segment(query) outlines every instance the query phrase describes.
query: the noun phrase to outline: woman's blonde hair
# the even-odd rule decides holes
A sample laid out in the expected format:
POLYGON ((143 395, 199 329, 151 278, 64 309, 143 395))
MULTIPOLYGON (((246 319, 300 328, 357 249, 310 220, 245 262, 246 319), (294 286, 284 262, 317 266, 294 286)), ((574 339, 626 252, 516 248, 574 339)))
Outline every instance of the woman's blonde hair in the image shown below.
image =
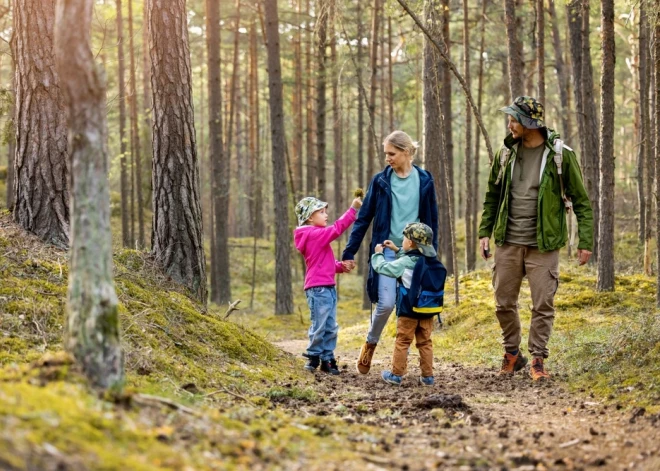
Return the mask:
POLYGON ((419 146, 417 142, 412 140, 410 136, 406 133, 397 129, 387 136, 383 141, 383 145, 390 144, 398 149, 408 153, 410 157, 413 157, 415 153, 419 146))

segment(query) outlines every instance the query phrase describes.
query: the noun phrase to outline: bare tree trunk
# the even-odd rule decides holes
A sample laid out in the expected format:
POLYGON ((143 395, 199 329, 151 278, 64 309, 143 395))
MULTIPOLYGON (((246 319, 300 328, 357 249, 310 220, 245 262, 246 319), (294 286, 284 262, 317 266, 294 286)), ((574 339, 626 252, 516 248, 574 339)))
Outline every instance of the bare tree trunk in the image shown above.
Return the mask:
MULTIPOLYGON (((375 116, 376 97, 378 86, 378 44, 381 10, 381 0, 373 0, 373 11, 371 33, 369 42, 370 48, 370 66, 371 70, 370 89, 370 93, 368 106, 369 110, 369 114, 372 120, 371 124, 375 127, 373 120, 375 116)), ((376 162, 375 147, 377 144, 374 140, 374 134, 369 132, 367 142, 367 174, 369 179, 374 175, 376 162)))
POLYGON ((304 189, 303 182, 303 97, 302 89, 303 87, 302 72, 302 45, 301 8, 302 0, 297 0, 296 7, 296 21, 297 29, 294 42, 294 70, 293 117, 294 118, 293 141, 293 161, 294 185, 297 191, 296 200, 302 199, 304 189))
POLYGON ((81 365, 84 373, 93 385, 100 388, 121 388, 124 373, 123 354, 121 350, 118 300, 114 289, 108 175, 107 129, 104 78, 100 67, 96 65, 90 47, 90 28, 94 2, 90 0, 58 0, 55 36, 56 69, 61 78, 63 96, 67 108, 71 149, 72 189, 72 211, 71 258, 69 279, 66 348, 81 365))
POLYGON ((317 190, 319 198, 325 201, 326 197, 326 108, 327 55, 326 52, 329 7, 328 0, 318 0, 317 22, 316 26, 317 36, 317 57, 318 63, 316 87, 317 99, 316 119, 317 155, 317 190))
POLYGON ((144 213, 142 189, 142 173, 141 150, 140 135, 138 121, 138 100, 136 78, 136 69, 134 40, 133 17, 132 6, 133 0, 128 0, 129 43, 130 51, 130 71, 131 117, 131 135, 135 168, 135 175, 137 190, 138 235, 138 244, 139 248, 144 248, 145 242, 144 213))
POLYGON ((335 210, 339 215, 344 208, 343 173, 343 167, 344 165, 342 152, 343 148, 343 126, 342 105, 339 90, 340 71, 337 56, 337 41, 335 27, 337 19, 336 0, 331 0, 330 20, 332 83, 332 102, 333 116, 332 120, 333 130, 334 175, 335 210))
MULTIPOLYGON (((583 171, 586 178, 586 185, 591 202, 599 201, 599 181, 600 175, 599 164, 600 160, 599 155, 600 144, 598 140, 598 116, 594 98, 593 71, 590 49, 589 0, 583 0, 582 23, 582 90, 584 109, 585 126, 584 130, 585 136, 585 155, 583 167, 583 171)), ((599 248, 599 205, 593 204, 594 228, 594 261, 598 260, 599 248)))
POLYGON ((15 121, 16 151, 14 165, 14 176, 13 219, 22 227, 47 242, 65 249, 69 243, 69 192, 66 118, 59 85, 59 76, 54 68, 53 33, 55 0, 37 2, 29 0, 16 0, 14 4, 12 49, 15 63, 15 121))
POLYGON ((544 0, 536 0, 536 50, 537 55, 536 55, 538 79, 538 99, 544 106, 546 105, 545 94, 545 17, 544 0))
POLYGON ((207 304, 206 273, 201 214, 199 174, 195 139, 189 44, 185 0, 172 0, 166 4, 156 0, 148 0, 146 16, 148 26, 153 104, 153 163, 152 180, 153 194, 152 253, 168 275, 191 290, 200 302, 207 304))
POLYGON ((12 210, 14 201, 15 181, 14 160, 16 152, 15 121, 16 112, 15 99, 15 64, 12 58, 12 88, 14 96, 12 98, 12 102, 9 109, 9 117, 12 121, 13 131, 7 136, 8 144, 7 164, 6 197, 7 208, 12 210))
POLYGON ((506 30, 507 34, 508 56, 509 85, 511 101, 519 96, 524 95, 524 60, 522 54, 522 46, 517 37, 517 30, 515 11, 515 0, 504 0, 506 30))
MULTIPOLYGON (((603 253, 610 255, 614 253, 614 194, 615 190, 614 179, 614 95, 615 43, 614 20, 614 0, 601 0, 601 25, 602 37, 601 48, 603 52, 601 75, 601 117, 600 140, 600 179, 601 187, 599 203, 600 208, 599 233, 601 238, 599 246, 603 253)), ((598 259, 597 291, 613 291, 615 279, 614 272, 614 256, 603 256, 598 259)))
POLYGON ((289 314, 293 312, 293 300, 291 288, 291 273, 290 266, 291 252, 289 226, 286 166, 286 150, 280 57, 279 26, 277 0, 264 0, 265 10, 265 23, 267 43, 269 86, 269 98, 271 122, 271 135, 273 174, 273 199, 275 207, 276 245, 276 297, 275 314, 289 314))
MULTIPOLYGON (((465 255, 466 265, 466 271, 474 271, 476 263, 476 235, 473 231, 475 214, 474 208, 476 195, 473 192, 473 181, 474 177, 473 173, 472 148, 472 116, 469 104, 466 99, 465 122, 465 145, 464 149, 465 169, 465 216, 466 238, 466 251, 465 255)), ((464 58, 464 78, 468 87, 471 88, 470 63, 469 19, 468 0, 463 0, 463 36, 464 58)))
POLYGON ((306 1, 306 20, 305 22, 307 31, 306 38, 306 141, 306 194, 311 195, 316 194, 317 188, 316 189, 317 179, 316 166, 317 162, 315 157, 314 146, 314 108, 313 104, 314 100, 313 83, 312 79, 313 75, 312 68, 312 41, 313 43, 312 19, 310 11, 310 0, 306 1))
POLYGON ((569 118, 568 95, 569 83, 568 76, 564 62, 557 17, 554 0, 548 0, 549 6, 550 22, 552 26, 553 45, 555 56, 555 68, 557 75, 558 89, 562 111, 561 116, 562 127, 561 132, 566 140, 569 136, 569 118))
POLYGON ((230 289, 228 290, 230 284, 227 215, 228 196, 229 190, 226 175, 229 171, 229 159, 225 152, 223 140, 223 125, 220 44, 220 21, 219 2, 212 0, 206 0, 206 24, 208 91, 209 160, 211 165, 211 187, 213 214, 212 234, 211 301, 218 304, 223 304, 231 301, 230 289))
POLYGON ((131 231, 131 225, 129 209, 130 204, 129 187, 129 175, 126 161, 127 155, 127 142, 125 129, 126 125, 125 94, 126 96, 125 78, 124 80, 125 72, 123 44, 123 21, 121 0, 116 0, 117 18, 116 16, 117 38, 118 69, 118 86, 119 120, 120 158, 120 184, 121 206, 122 238, 123 247, 131 247, 132 236, 131 231))
MULTIPOLYGON (((475 237, 475 244, 478 236, 478 202, 481 201, 479 194, 480 157, 480 142, 481 138, 479 125, 475 122, 475 135, 474 168, 473 194, 475 199, 474 210, 472 221, 473 225, 472 230, 475 237)), ((480 115, 482 111, 483 84, 484 68, 485 34, 486 16, 489 0, 482 0, 482 8, 480 34, 479 61, 478 84, 478 111, 480 115)))
POLYGON ((651 159, 651 138, 650 133, 649 94, 650 71, 649 62, 649 31, 648 14, 646 2, 642 0, 640 4, 639 47, 639 107, 640 129, 637 161, 638 169, 638 181, 641 185, 640 202, 644 201, 643 208, 640 203, 640 226, 643 222, 644 229, 642 239, 644 243, 644 256, 643 267, 646 274, 651 275, 651 264, 650 241, 652 234, 651 224, 653 200, 653 180, 654 174, 651 159))
POLYGON ((580 149, 581 167, 585 169, 585 159, 587 155, 585 148, 586 143, 585 132, 585 119, 584 102, 582 93, 583 85, 582 60, 583 62, 582 39, 581 0, 570 0, 567 4, 567 16, 569 28, 570 50, 573 80, 573 88, 576 111, 576 118, 580 149))
MULTIPOLYGON (((655 135, 655 171, 656 183, 660 181, 660 85, 660 21, 656 20, 655 25, 654 58, 654 71, 655 83, 654 106, 656 130, 655 135)), ((658 267, 657 274, 656 305, 660 308, 660 237, 656 237, 656 266, 658 267)), ((660 234, 660 204, 656 204, 656 234, 660 234)))
MULTIPOLYGON (((452 189, 454 184, 454 169, 453 148, 454 150, 452 127, 452 98, 451 75, 449 64, 440 60, 441 82, 442 86, 440 103, 442 112, 440 121, 443 137, 441 141, 444 145, 440 157, 444 162, 440 164, 441 181, 448 180, 452 189)), ((454 274, 454 255, 455 249, 452 245, 451 230, 447 224, 441 225, 439 227, 439 245, 442 244, 442 252, 445 257, 447 270, 449 275, 454 274)), ((450 5, 449 0, 442 0, 442 36, 446 55, 450 57, 451 49, 450 26, 450 5)), ((439 212, 442 217, 438 219, 448 220, 455 217, 455 210, 452 194, 451 204, 444 191, 443 196, 439 201, 440 205, 439 212)))
MULTIPOLYGON (((357 152, 358 174, 358 186, 362 188, 365 184, 364 147, 364 101, 361 96, 360 90, 358 90, 357 131, 357 135, 358 147, 357 152)), ((363 48, 362 44, 363 32, 362 13, 361 6, 362 2, 357 0, 357 30, 358 34, 357 55, 357 61, 356 74, 361 80, 362 75, 363 53, 363 48)))
POLYGON ((393 85, 392 42, 392 21, 391 16, 388 16, 388 54, 387 58, 388 68, 388 105, 389 127, 389 132, 393 132, 395 130, 394 125, 394 108, 393 89, 393 85))

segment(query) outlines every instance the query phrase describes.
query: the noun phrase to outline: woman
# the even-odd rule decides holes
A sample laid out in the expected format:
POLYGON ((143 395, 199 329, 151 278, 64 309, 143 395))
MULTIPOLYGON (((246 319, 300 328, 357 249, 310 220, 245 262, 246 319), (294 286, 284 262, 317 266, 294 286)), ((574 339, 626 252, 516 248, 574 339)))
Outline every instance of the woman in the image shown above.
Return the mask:
MULTIPOLYGON (((373 177, 342 256, 342 260, 353 260, 373 219, 373 235, 369 247, 369 259, 374 252, 375 246, 389 239, 399 247, 402 243, 404 226, 411 222, 421 222, 430 226, 433 231, 433 247, 437 249, 438 212, 433 179, 430 173, 414 165, 413 158, 418 146, 404 131, 395 131, 384 139, 383 143, 387 167, 373 177)), ((370 329, 357 362, 357 371, 362 374, 366 374, 370 371, 372 357, 383 330, 395 305, 396 299, 396 279, 379 276, 370 266, 366 288, 371 302, 376 304, 371 317, 370 329)), ((386 261, 395 260, 395 253, 387 248, 383 251, 386 261)))

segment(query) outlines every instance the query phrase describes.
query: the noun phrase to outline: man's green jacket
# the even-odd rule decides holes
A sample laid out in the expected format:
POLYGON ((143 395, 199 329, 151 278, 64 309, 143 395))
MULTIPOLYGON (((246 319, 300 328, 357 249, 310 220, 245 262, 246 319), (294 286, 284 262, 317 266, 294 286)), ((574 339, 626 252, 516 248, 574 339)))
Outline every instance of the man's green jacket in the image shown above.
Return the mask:
MULTIPOLYGON (((561 188, 557 166, 554 160, 554 140, 560 136, 548 128, 548 138, 545 143, 546 148, 543 155, 545 162, 542 167, 538 198, 537 237, 538 248, 542 253, 562 248, 568 240, 565 205, 562 199, 561 188)), ((504 141, 504 146, 497 152, 490 171, 478 238, 494 236, 496 245, 501 246, 505 241, 508 218, 512 169, 515 164, 517 147, 521 143, 509 134, 504 141), (500 157, 505 148, 510 150, 504 166, 505 170, 498 182, 501 166, 500 157)), ((572 202, 572 206, 578 222, 579 249, 592 251, 593 237, 593 215, 591 205, 583 183, 580 169, 574 152, 570 148, 563 146, 562 175, 565 194, 572 202)))

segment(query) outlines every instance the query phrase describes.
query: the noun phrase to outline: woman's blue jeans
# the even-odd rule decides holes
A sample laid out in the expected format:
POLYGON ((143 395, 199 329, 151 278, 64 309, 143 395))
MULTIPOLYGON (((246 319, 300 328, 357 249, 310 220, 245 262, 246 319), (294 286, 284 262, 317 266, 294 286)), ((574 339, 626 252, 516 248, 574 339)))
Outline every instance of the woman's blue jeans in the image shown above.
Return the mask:
MULTIPOLYGON (((380 275, 378 277, 378 302, 371 315, 371 323, 366 342, 373 344, 378 343, 383 330, 396 304, 396 295, 397 279, 380 275)), ((387 262, 394 261, 396 258, 395 252, 385 247, 383 254, 387 262)))

